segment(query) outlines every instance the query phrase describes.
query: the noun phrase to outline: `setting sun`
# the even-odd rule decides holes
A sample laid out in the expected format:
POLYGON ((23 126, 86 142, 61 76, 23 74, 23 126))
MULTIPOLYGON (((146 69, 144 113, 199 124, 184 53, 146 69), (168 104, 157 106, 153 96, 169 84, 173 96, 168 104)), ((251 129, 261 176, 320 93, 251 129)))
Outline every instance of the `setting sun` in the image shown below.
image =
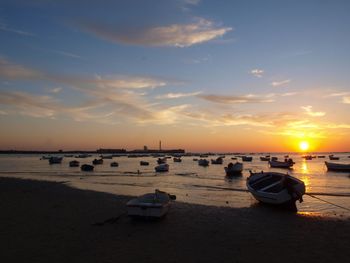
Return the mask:
POLYGON ((303 141, 299 143, 299 146, 300 150, 305 151, 307 151, 309 148, 309 143, 305 141, 303 141))

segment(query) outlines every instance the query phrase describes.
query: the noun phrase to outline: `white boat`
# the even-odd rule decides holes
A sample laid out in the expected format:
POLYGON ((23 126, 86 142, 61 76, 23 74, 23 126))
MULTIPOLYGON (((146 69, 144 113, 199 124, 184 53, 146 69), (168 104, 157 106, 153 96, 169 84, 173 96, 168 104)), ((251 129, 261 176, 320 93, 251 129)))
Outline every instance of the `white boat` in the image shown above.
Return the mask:
POLYGON ((158 172, 168 172, 169 170, 169 165, 165 163, 164 163, 162 164, 161 164, 155 167, 155 171, 158 172))
POLYGON ((332 154, 330 156, 329 154, 329 159, 332 160, 339 160, 339 157, 335 156, 332 154))
POLYGON ((138 197, 131 200, 127 202, 127 212, 129 216, 141 217, 160 218, 167 214, 170 208, 171 204, 171 200, 175 200, 177 196, 171 195, 165 192, 157 190, 153 193, 149 193, 138 197))
POLYGON ((325 164, 327 168, 327 170, 332 171, 337 171, 350 172, 350 164, 345 164, 335 163, 327 162, 326 160, 325 164))
POLYGON ((295 163, 294 162, 292 159, 285 159, 285 161, 281 162, 283 161, 275 161, 271 160, 269 161, 269 165, 273 168, 292 168, 295 163))
POLYGON ((257 200, 264 203, 273 204, 279 205, 284 204, 291 202, 295 202, 297 200, 302 201, 302 197, 305 193, 305 186, 304 182, 298 179, 287 174, 280 173, 274 172, 266 172, 254 173, 250 172, 251 175, 247 178, 246 184, 249 191, 257 200))
POLYGON ((243 170, 243 163, 237 162, 235 164, 231 163, 229 163, 227 167, 224 167, 224 169, 227 177, 228 176, 234 176, 241 175, 241 174, 243 170))

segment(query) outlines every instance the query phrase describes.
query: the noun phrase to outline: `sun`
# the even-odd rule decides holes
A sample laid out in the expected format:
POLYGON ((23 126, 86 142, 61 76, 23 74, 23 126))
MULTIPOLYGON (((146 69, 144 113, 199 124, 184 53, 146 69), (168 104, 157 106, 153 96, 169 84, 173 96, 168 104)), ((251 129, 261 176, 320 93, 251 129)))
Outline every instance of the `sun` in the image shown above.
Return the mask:
POLYGON ((303 141, 299 143, 299 147, 301 151, 307 151, 309 148, 309 143, 307 141, 303 141))

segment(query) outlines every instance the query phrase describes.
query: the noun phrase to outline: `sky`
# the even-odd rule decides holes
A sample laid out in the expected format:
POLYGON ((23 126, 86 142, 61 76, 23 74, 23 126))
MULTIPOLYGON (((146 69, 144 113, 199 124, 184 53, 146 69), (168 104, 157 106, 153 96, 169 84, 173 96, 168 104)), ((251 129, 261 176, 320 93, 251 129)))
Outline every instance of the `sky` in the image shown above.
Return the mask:
POLYGON ((273 152, 300 151, 300 142, 308 142, 310 151, 350 151, 350 15, 350 1, 252 0, 167 0, 63 1, 39 0, 33 1, 1 0, 0 8, 0 149, 33 150, 94 150, 100 148, 123 148, 127 149, 158 148, 159 139, 165 149, 182 148, 187 151, 248 152, 273 152))

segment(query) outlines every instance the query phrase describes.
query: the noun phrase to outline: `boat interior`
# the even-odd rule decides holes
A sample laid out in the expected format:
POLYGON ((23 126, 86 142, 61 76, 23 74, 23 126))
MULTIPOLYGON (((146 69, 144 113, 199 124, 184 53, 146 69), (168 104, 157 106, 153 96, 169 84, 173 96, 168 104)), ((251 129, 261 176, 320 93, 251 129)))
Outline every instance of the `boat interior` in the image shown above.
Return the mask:
MULTIPOLYGON (((259 179, 258 179, 251 184, 250 185, 253 189, 257 191, 261 191, 273 193, 277 193, 281 191, 284 187, 285 183, 283 183, 283 176, 273 175, 267 175, 263 177, 259 179)), ((295 184, 296 182, 288 177, 285 179, 287 180, 286 184, 295 184)))

